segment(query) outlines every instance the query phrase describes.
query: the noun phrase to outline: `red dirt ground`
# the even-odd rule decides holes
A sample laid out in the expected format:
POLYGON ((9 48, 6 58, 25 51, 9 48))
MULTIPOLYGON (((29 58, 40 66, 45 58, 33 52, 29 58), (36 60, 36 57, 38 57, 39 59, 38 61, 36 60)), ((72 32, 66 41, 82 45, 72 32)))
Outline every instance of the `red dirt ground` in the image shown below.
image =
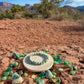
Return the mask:
MULTIPOLYGON (((13 52, 22 53, 29 53, 33 51, 38 51, 44 49, 49 49, 51 53, 53 53, 57 54, 62 52, 65 55, 64 60, 70 60, 76 64, 79 68, 79 70, 77 71, 78 74, 74 76, 76 77, 73 81, 73 77, 72 77, 68 74, 66 74, 70 77, 67 79, 67 75, 64 79, 64 77, 66 73, 62 74, 63 77, 60 78, 63 79, 63 84, 80 84, 81 81, 81 84, 84 84, 84 76, 83 78, 84 73, 84 69, 80 70, 80 65, 83 67, 84 67, 82 63, 81 65, 79 62, 80 58, 83 58, 84 56, 84 52, 82 52, 84 48, 84 29, 80 24, 76 22, 62 21, 55 21, 39 20, 21 19, 15 20, 10 20, 8 19, 4 20, 0 20, 0 64, 0 75, 4 69, 5 71, 10 63, 16 60, 11 59, 13 52), (74 46, 69 47, 67 46, 72 45, 73 45, 74 46), (76 46, 75 47, 73 44, 78 45, 76 46), (78 76, 81 79, 77 79, 78 76), (56 47, 60 45, 62 46, 58 47, 56 47), (75 81, 76 79, 80 81, 75 81), (46 46, 50 45, 49 46, 49 47, 46 46), (76 47, 78 46, 79 46, 80 47, 76 47), (81 50, 76 50, 79 49, 81 50), (80 75, 81 74, 83 75, 80 75), (70 79, 72 80, 69 80, 70 79), (79 73, 78 72, 79 71, 79 73)), ((4 84, 5 83, 0 83, 0 84, 4 84)), ((31 84, 32 83, 28 83, 26 84, 31 84)), ((23 83, 25 84, 27 83, 23 83)))
POLYGON ((5 52, 8 50, 18 51, 19 49, 31 47, 37 46, 50 45, 60 45, 58 44, 66 45, 75 44, 82 47, 83 49, 84 47, 84 28, 80 27, 81 25, 77 23, 73 22, 69 22, 65 21, 67 22, 51 21, 47 21, 41 20, 43 21, 35 20, 28 20, 24 19, 16 20, 10 20, 6 19, 8 20, 0 20, 0 52, 6 51, 5 52))

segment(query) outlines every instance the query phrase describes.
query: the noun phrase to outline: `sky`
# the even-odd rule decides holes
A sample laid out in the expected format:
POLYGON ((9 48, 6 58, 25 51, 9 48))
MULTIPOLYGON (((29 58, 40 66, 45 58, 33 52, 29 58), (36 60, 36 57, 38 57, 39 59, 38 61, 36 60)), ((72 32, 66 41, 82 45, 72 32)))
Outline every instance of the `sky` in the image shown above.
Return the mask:
MULTIPOLYGON (((32 5, 36 3, 40 3, 40 0, 0 0, 0 2, 6 2, 14 4, 24 5, 27 4, 31 4, 32 5)), ((66 5, 70 5, 74 7, 80 6, 84 6, 84 0, 73 0, 73 2, 66 5)), ((66 4, 64 3, 60 4, 63 6, 66 4)))

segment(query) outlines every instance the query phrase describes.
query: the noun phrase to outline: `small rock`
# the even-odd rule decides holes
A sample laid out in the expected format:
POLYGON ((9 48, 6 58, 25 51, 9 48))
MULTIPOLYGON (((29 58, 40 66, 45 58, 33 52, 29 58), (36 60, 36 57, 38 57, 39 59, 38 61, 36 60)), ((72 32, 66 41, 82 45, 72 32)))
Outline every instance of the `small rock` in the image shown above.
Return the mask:
POLYGON ((52 72, 49 70, 48 69, 45 73, 46 78, 51 79, 53 76, 52 72))
POLYGON ((13 75, 13 79, 12 84, 16 84, 24 82, 23 81, 23 79, 19 74, 15 73, 13 75))
POLYGON ((19 70, 18 73, 21 77, 22 76, 24 72, 22 71, 24 70, 19 70))
POLYGON ((44 80, 39 80, 39 84, 44 84, 44 80))
POLYGON ((73 66, 73 70, 77 70, 77 66, 73 66))

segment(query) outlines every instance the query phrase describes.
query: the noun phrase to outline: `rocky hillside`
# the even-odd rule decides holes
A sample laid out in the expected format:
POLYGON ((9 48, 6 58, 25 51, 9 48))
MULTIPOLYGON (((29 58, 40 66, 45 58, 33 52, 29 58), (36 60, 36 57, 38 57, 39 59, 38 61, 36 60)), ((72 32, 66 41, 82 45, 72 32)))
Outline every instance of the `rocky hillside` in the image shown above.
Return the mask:
POLYGON ((69 6, 64 6, 64 8, 68 10, 70 12, 74 13, 79 12, 79 10, 73 7, 69 6))
POLYGON ((76 7, 80 12, 84 12, 84 6, 79 6, 77 7, 76 7))
POLYGON ((9 8, 13 7, 13 4, 12 4, 5 2, 0 2, 0 7, 5 8, 9 8))

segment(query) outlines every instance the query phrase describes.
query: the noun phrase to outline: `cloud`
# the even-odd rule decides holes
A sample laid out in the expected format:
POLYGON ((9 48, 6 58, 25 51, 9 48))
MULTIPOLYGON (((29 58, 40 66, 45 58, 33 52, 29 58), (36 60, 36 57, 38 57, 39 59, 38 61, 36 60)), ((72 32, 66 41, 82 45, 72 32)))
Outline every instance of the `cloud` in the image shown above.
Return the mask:
POLYGON ((73 7, 79 6, 83 6, 84 4, 84 0, 70 0, 73 2, 68 4, 68 5, 75 6, 73 7))

